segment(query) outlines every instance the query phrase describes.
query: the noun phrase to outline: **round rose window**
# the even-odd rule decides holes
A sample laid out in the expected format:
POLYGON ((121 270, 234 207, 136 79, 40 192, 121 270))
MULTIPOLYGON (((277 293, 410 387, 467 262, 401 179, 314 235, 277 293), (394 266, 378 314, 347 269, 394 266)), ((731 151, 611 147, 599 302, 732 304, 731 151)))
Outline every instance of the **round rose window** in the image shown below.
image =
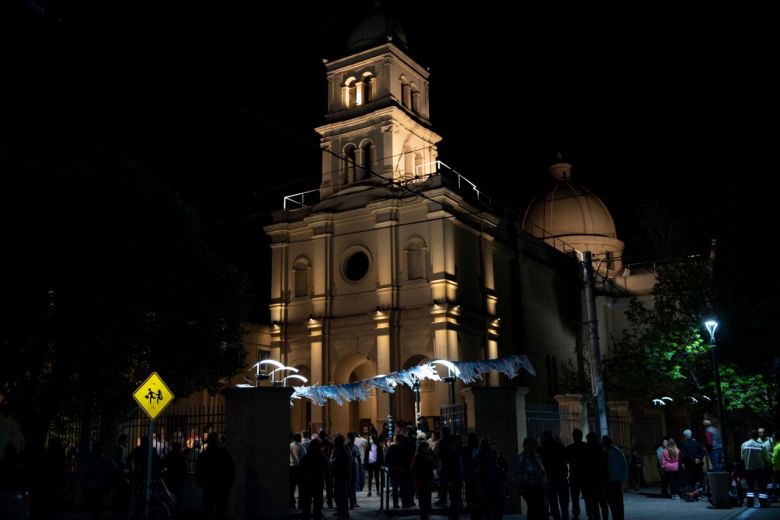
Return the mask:
POLYGON ((344 265, 344 273, 347 279, 354 282, 362 279, 367 274, 369 267, 369 259, 366 253, 362 251, 357 251, 348 257, 344 265))

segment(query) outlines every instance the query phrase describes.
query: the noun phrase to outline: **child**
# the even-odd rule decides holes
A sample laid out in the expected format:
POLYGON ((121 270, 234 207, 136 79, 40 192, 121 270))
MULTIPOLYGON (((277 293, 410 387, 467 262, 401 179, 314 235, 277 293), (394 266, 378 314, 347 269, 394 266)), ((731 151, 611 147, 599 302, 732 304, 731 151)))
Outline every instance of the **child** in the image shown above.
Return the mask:
POLYGON ((638 493, 641 482, 642 468, 642 460, 638 452, 635 448, 631 454, 628 461, 628 487, 638 493))

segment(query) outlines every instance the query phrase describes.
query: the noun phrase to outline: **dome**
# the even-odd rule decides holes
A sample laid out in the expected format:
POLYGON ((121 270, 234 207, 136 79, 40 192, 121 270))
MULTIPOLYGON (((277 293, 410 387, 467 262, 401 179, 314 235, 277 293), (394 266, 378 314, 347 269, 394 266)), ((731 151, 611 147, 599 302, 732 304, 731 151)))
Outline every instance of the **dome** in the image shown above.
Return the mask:
POLYGON ((405 50, 407 47, 406 37, 402 28, 393 20, 380 11, 375 11, 360 21, 350 35, 348 42, 348 47, 349 51, 355 52, 367 49, 391 41, 397 46, 405 50))
POLYGON ((586 188, 573 184, 570 180, 571 165, 564 162, 557 162, 549 168, 556 181, 553 186, 544 193, 535 197, 526 210, 523 222, 523 229, 530 234, 543 240, 550 245, 564 252, 579 251, 592 251, 595 260, 603 263, 598 269, 612 274, 621 268, 621 260, 624 244, 618 240, 614 220, 602 200, 586 188))
POLYGON ((524 217, 523 226, 524 230, 538 237, 561 237, 564 241, 566 236, 583 235, 593 235, 610 238, 617 238, 616 229, 612 216, 602 201, 595 195, 587 189, 567 181, 559 181, 545 193, 535 197, 527 209, 524 217))

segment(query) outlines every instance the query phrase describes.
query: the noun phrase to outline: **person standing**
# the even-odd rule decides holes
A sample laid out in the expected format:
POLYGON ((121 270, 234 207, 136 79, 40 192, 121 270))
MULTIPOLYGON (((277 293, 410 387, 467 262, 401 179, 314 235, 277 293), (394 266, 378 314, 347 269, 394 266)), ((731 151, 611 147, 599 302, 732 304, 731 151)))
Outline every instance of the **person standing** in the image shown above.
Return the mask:
POLYGON ((771 460, 773 452, 773 439, 767 435, 765 428, 758 428, 759 441, 764 447, 770 459, 770 466, 767 468, 765 477, 766 481, 767 494, 770 501, 775 501, 776 485, 771 465, 771 460))
POLYGON ((683 431, 684 439, 680 446, 681 460, 683 467, 683 481, 681 485, 685 487, 687 492, 694 491, 701 487, 701 483, 703 478, 703 460, 705 455, 704 449, 700 443, 694 439, 691 429, 687 429, 683 431))
POLYGON ((572 519, 577 520, 580 514, 580 495, 583 489, 584 481, 584 454, 586 445, 583 441, 583 433, 580 429, 576 428, 572 431, 573 442, 565 448, 566 460, 569 465, 569 486, 572 509, 572 519))
POLYGON ((642 478, 642 459, 637 449, 634 449, 628 460, 628 487, 636 493, 638 493, 642 478))
POLYGON ((611 437, 605 435, 602 439, 602 443, 607 453, 608 460, 609 482, 607 492, 607 501, 612 514, 613 520, 624 520, 623 485, 627 481, 628 473, 628 465, 625 456, 621 450, 613 445, 611 437))
POLYGON ((320 520, 322 517, 323 493, 325 478, 327 470, 327 462, 322 452, 320 439, 314 439, 310 441, 309 447, 306 453, 301 459, 299 467, 299 506, 302 511, 302 520, 309 520, 311 513, 312 504, 314 520, 320 520))
POLYGON ((430 452, 427 442, 422 442, 417 446, 417 450, 411 465, 411 472, 413 479, 414 485, 418 495, 420 515, 421 520, 427 520, 429 514, 431 509, 431 502, 433 475, 435 467, 432 454, 430 452))
POLYGON ((567 478, 567 471, 565 449, 562 443, 553 437, 549 430, 542 433, 542 441, 540 451, 547 478, 547 497, 550 511, 554 520, 569 520, 569 488, 567 478))
POLYGON ((760 507, 768 507, 768 498, 766 492, 766 482, 765 477, 767 469, 769 466, 769 457, 763 445, 759 440, 758 430, 752 430, 750 439, 741 445, 741 454, 745 469, 745 478, 747 482, 747 488, 746 495, 748 507, 753 507, 756 495, 758 495, 760 507))
POLYGON ((664 449, 662 457, 662 469, 667 476, 673 499, 679 499, 680 497, 679 481, 680 463, 680 455, 676 443, 673 438, 670 437, 667 441, 667 447, 664 449))
POLYGON ((180 442, 174 441, 169 452, 164 459, 164 466, 163 479, 167 487, 174 496, 176 500, 174 504, 174 510, 177 516, 183 511, 183 497, 184 487, 187 477, 187 464, 182 447, 180 442))
POLYGON ((705 440, 712 467, 712 471, 720 472, 724 471, 724 463, 722 455, 723 449, 723 443, 720 431, 714 427, 709 419, 705 419, 702 424, 705 428, 705 440))
POLYGON ((352 465, 350 452, 343 435, 338 432, 334 439, 334 443, 330 463, 330 467, 333 483, 333 491, 337 512, 337 518, 342 519, 349 518, 349 486, 351 478, 352 465))
POLYGON ((383 449, 378 443, 376 434, 371 434, 368 445, 365 450, 365 456, 364 461, 368 477, 368 492, 367 496, 372 496, 372 484, 375 479, 377 495, 381 496, 381 490, 380 471, 383 464, 383 449))
POLYGON ((333 508, 333 496, 334 492, 333 485, 333 480, 331 470, 331 464, 334 446, 334 442, 327 434, 326 430, 322 429, 318 433, 318 438, 321 442, 323 455, 328 463, 326 467, 325 482, 324 484, 327 503, 328 508, 333 508))
POLYGON ((289 505, 290 509, 295 509, 296 507, 295 493, 299 483, 299 471, 300 461, 306 453, 306 449, 302 445, 302 438, 300 433, 295 433, 289 446, 289 472, 289 505))
POLYGON ((536 448, 536 441, 532 438, 525 438, 523 445, 523 452, 517 455, 515 463, 515 483, 518 494, 525 500, 528 510, 526 516, 527 520, 547 520, 547 512, 545 506, 545 498, 547 494, 547 476, 541 458, 536 448))
POLYGON ((365 472, 364 455, 368 446, 368 440, 359 433, 355 435, 354 444, 358 449, 358 453, 359 471, 357 477, 357 491, 363 491, 365 483, 365 472))
POLYGON ((206 449, 199 454, 197 461, 195 474, 197 483, 201 486, 203 493, 203 507, 208 518, 224 519, 229 493, 235 477, 235 464, 231 455, 222 445, 216 432, 211 432, 208 437, 206 449))
POLYGON ((661 498, 667 498, 671 497, 669 490, 669 476, 663 468, 663 454, 668 446, 668 439, 664 437, 656 450, 657 464, 658 469, 661 479, 661 498))

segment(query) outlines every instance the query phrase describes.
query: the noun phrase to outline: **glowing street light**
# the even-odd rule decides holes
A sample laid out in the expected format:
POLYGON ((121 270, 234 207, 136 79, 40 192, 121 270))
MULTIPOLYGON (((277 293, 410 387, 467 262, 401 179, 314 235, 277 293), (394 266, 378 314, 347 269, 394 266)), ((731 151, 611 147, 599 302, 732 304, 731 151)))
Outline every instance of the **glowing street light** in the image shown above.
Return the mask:
POLYGON ((709 334, 710 342, 710 346, 713 368, 715 379, 715 389, 718 406, 718 410, 721 428, 721 432, 724 438, 722 455, 723 457, 724 467, 727 460, 727 444, 725 441, 725 418, 722 392, 720 375, 717 354, 717 349, 715 335, 716 330, 719 324, 716 320, 710 319, 704 323, 709 334))
POLYGON ((460 370, 451 361, 445 360, 435 360, 430 362, 431 365, 441 365, 447 367, 448 371, 448 376, 441 378, 442 381, 450 384, 450 390, 449 394, 450 405, 455 404, 455 383, 458 376, 460 376, 460 370))

